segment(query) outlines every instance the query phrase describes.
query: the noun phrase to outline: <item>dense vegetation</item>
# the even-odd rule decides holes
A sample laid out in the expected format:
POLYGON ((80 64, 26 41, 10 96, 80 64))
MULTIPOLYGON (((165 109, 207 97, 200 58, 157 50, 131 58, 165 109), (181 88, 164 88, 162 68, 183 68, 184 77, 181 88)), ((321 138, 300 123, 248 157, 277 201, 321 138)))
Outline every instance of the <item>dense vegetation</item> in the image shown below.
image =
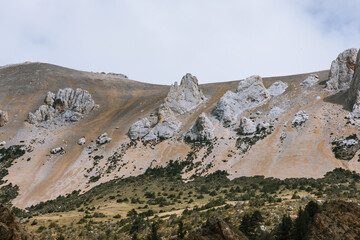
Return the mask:
POLYGON ((99 185, 87 192, 82 194, 78 191, 28 208, 28 213, 21 212, 27 218, 26 222, 31 230, 40 238, 48 238, 49 234, 59 237, 65 237, 76 236, 81 239, 92 238, 96 231, 96 239, 145 239, 149 236, 162 236, 166 237, 182 235, 188 237, 191 233, 200 229, 210 216, 220 216, 227 222, 241 231, 250 239, 264 239, 270 237, 277 239, 285 239, 289 235, 295 239, 296 231, 304 232, 312 216, 306 205, 312 199, 326 200, 337 199, 343 199, 357 201, 360 175, 343 169, 336 169, 319 179, 305 178, 294 178, 281 180, 274 178, 266 178, 262 176, 245 177, 229 180, 226 172, 219 171, 204 177, 197 177, 192 182, 183 183, 180 173, 189 166, 189 162, 177 162, 171 161, 167 167, 148 169, 145 174, 139 176, 113 180, 99 185), (45 222, 37 219, 48 215, 49 221, 45 222), (77 216, 70 218, 66 215, 77 216))

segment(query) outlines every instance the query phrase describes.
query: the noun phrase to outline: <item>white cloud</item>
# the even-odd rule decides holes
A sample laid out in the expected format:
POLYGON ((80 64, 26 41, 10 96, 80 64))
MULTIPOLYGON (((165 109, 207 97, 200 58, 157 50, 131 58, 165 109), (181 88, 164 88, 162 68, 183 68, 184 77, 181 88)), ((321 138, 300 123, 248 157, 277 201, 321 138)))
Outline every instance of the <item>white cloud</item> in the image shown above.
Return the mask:
POLYGON ((251 1, 186 0, 178 1, 152 0, 126 0, 120 1, 82 0, 78 1, 15 0, 3 2, 0 11, 0 29, 3 34, 0 40, 0 65, 28 61, 40 61, 88 71, 121 72, 136 80, 156 83, 169 84, 179 80, 188 71, 197 76, 201 83, 240 79, 255 74, 266 76, 294 74, 326 69, 339 52, 349 47, 359 47, 360 39, 360 4, 357 0, 350 1, 320 0, 316 1, 304 0, 289 1, 281 0, 269 1, 265 0, 251 1))

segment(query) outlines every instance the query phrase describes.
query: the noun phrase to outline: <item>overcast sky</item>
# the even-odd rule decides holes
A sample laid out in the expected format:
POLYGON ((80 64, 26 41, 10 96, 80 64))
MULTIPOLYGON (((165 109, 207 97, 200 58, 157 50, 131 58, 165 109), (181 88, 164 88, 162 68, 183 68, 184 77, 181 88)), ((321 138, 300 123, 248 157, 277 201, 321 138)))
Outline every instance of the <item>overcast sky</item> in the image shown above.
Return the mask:
POLYGON ((114 72, 126 74, 132 79, 151 83, 170 84, 181 79, 184 74, 189 72, 197 76, 200 83, 235 80, 241 79, 255 74, 263 76, 288 75, 327 69, 340 52, 351 47, 360 47, 360 0, 354 0, 234 0, 76 0, 1 0, 0 15, 0 65, 30 61, 46 62, 81 70, 99 72, 114 72))

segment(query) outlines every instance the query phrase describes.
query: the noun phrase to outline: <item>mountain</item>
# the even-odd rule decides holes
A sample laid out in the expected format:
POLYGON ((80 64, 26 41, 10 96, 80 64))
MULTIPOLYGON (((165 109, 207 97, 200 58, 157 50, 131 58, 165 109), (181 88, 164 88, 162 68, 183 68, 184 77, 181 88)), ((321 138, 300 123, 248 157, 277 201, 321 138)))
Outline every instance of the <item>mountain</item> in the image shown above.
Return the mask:
POLYGON ((320 178, 327 172, 339 167, 353 171, 360 171, 357 152, 360 147, 357 139, 358 127, 358 92, 360 77, 360 62, 356 49, 342 52, 328 70, 298 75, 264 78, 253 76, 237 81, 200 84, 201 80, 190 74, 185 74, 180 83, 171 86, 148 84, 128 79, 126 75, 84 72, 44 63, 26 63, 0 67, 0 126, 1 157, 3 184, 14 197, 12 205, 23 208, 78 190, 86 192, 95 186, 113 179, 141 175, 149 168, 165 166, 172 160, 187 163, 182 175, 183 181, 190 181, 197 176, 202 176, 221 170, 226 171, 230 179, 246 176, 261 175, 283 179, 307 177, 320 178))

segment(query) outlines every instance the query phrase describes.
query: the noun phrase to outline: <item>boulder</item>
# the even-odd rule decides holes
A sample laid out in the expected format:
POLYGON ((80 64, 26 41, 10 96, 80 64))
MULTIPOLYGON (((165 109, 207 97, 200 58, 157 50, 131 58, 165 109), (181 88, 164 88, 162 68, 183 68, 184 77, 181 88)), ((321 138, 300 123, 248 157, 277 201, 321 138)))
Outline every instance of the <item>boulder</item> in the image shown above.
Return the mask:
POLYGON ((295 127, 300 126, 307 121, 309 117, 306 113, 305 111, 300 111, 295 114, 295 118, 293 119, 292 124, 295 127))
POLYGON ((2 127, 6 125, 8 121, 8 113, 5 111, 0 110, 0 127, 2 127))
POLYGON ((59 89, 56 95, 52 92, 48 92, 44 100, 45 105, 42 105, 33 113, 30 112, 27 117, 27 121, 32 124, 40 123, 44 121, 55 120, 64 122, 69 121, 75 122, 80 120, 83 116, 83 115, 87 114, 96 107, 95 103, 88 91, 78 88, 74 90, 70 88, 66 88, 64 89, 59 89))
POLYGON ((0 146, 5 146, 6 145, 6 141, 1 141, 0 144, 0 146))
POLYGON ((78 145, 83 145, 87 142, 86 141, 85 137, 83 137, 78 140, 78 145))
POLYGON ((53 149, 49 152, 52 154, 56 154, 61 152, 65 150, 64 149, 63 147, 58 147, 53 149))
POLYGON ((271 93, 269 94, 275 96, 280 95, 285 92, 285 91, 288 87, 289 86, 285 83, 281 81, 278 81, 274 83, 268 88, 268 92, 271 93))
POLYGON ((200 115, 192 127, 185 133, 184 137, 191 140, 198 141, 202 141, 211 140, 215 138, 214 133, 214 127, 212 123, 205 113, 201 113, 200 115))
POLYGON ((358 53, 358 49, 354 48, 351 48, 346 50, 339 54, 337 58, 336 59, 332 61, 329 75, 329 79, 326 83, 326 90, 333 91, 350 88, 349 87, 353 77, 356 62, 356 58, 358 53))
POLYGON ((245 117, 242 117, 240 120, 239 133, 242 135, 248 135, 252 134, 256 132, 257 127, 254 121, 245 117))
POLYGON ((246 110, 254 108, 263 104, 269 99, 270 99, 270 95, 266 88, 264 87, 263 82, 260 76, 252 76, 240 81, 235 93, 231 91, 226 92, 219 100, 216 105, 211 114, 222 123, 226 127, 233 125, 237 122, 237 117, 241 114, 246 110))
POLYGON ((112 139, 108 137, 107 133, 106 132, 104 133, 97 137, 99 138, 96 139, 96 143, 99 145, 102 145, 110 142, 112 139))
POLYGON ((174 120, 169 122, 165 121, 158 123, 149 133, 149 134, 144 137, 144 140, 148 141, 150 140, 154 140, 158 138, 162 139, 166 139, 171 138, 181 125, 181 123, 177 120, 176 119, 174 120))
POLYGON ((319 80, 319 78, 317 74, 310 74, 305 80, 300 83, 300 85, 306 87, 310 87, 316 84, 319 80))
POLYGON ((172 110, 176 115, 180 115, 195 109, 207 99, 199 88, 198 82, 197 78, 188 73, 182 78, 180 85, 178 85, 176 81, 175 84, 171 86, 169 92, 167 96, 164 100, 164 104, 172 110))
POLYGON ((128 135, 131 140, 141 139, 142 138, 148 134, 149 134, 151 125, 149 120, 147 119, 149 118, 144 118, 140 120, 131 125, 131 126, 128 132, 128 135))

